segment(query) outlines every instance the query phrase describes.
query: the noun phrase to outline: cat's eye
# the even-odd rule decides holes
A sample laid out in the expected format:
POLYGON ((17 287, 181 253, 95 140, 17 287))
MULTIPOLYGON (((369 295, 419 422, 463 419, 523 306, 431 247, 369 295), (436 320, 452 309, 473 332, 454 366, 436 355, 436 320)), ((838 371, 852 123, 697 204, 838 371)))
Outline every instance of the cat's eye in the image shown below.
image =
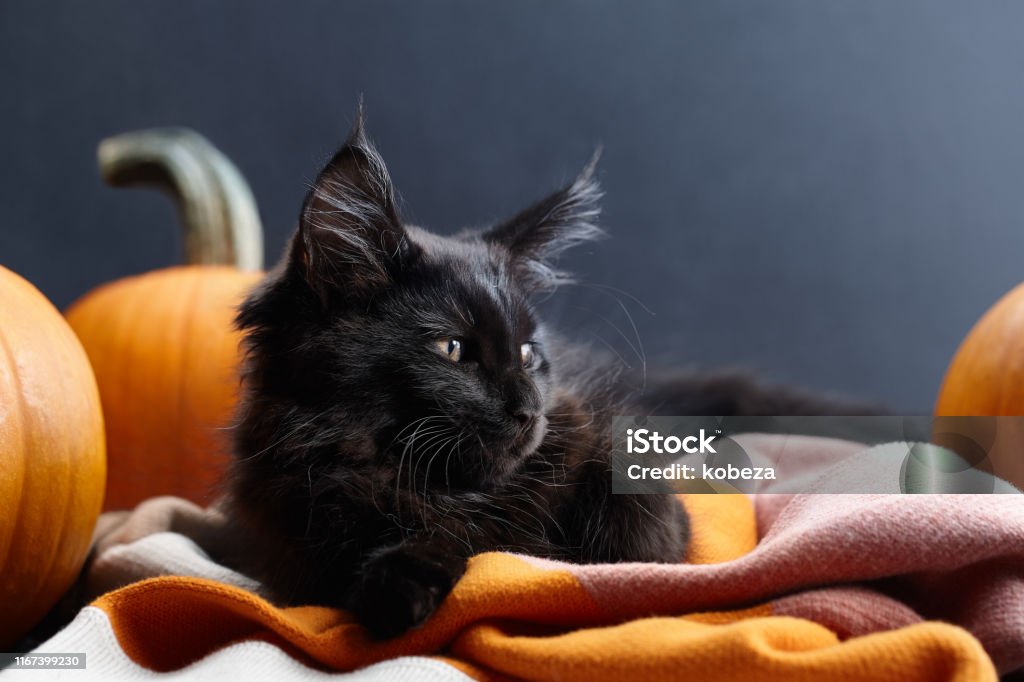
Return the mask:
POLYGON ((450 337, 442 337, 434 341, 435 348, 444 356, 448 358, 451 362, 456 363, 461 361, 463 353, 463 343, 458 339, 450 337))
POLYGON ((523 368, 528 369, 532 368, 536 361, 536 352, 532 343, 525 343, 520 346, 521 361, 523 368))

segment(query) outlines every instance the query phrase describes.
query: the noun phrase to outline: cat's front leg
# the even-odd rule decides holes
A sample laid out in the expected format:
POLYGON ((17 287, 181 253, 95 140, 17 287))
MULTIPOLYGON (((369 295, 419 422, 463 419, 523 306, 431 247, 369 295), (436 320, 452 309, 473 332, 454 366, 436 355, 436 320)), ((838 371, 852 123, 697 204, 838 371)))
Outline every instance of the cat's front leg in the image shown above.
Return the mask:
POLYGON ((689 518, 676 495, 653 494, 649 495, 613 494, 611 483, 611 473, 608 467, 597 464, 585 469, 569 509, 568 525, 571 545, 577 548, 577 560, 586 563, 646 562, 675 563, 684 560, 689 541, 689 518))
POLYGON ((378 638, 390 638, 401 634, 424 623, 442 602, 465 571, 467 558, 456 553, 445 553, 442 548, 412 539, 396 545, 380 549, 369 555, 362 565, 349 597, 349 608, 372 635, 378 638))

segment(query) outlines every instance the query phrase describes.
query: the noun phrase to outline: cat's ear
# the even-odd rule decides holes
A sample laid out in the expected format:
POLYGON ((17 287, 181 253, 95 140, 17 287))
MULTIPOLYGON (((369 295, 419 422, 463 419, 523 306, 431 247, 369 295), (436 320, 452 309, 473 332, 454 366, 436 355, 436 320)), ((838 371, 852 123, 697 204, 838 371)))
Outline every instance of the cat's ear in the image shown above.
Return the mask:
POLYGON ((594 173, 602 150, 598 149, 590 161, 573 182, 521 212, 511 219, 483 233, 483 241, 502 246, 510 255, 520 276, 529 289, 547 290, 572 281, 571 275, 555 268, 555 261, 563 251, 578 244, 600 238, 605 234, 596 224, 600 209, 598 203, 602 195, 594 173))
POLYGON ((346 142, 319 174, 305 199, 300 219, 299 232, 293 244, 291 262, 325 303, 333 298, 364 294, 391 282, 395 270, 413 249, 399 218, 393 187, 384 162, 365 134, 361 105, 356 121, 346 142))

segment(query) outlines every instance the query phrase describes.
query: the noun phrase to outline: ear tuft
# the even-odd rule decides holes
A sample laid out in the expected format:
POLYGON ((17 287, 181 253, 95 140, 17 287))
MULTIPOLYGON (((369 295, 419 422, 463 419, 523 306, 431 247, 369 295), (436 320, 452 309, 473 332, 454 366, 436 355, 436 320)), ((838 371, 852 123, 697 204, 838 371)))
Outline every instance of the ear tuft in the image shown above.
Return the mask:
POLYGON ((602 151, 598 147, 591 159, 572 183, 521 212, 511 219, 487 231, 483 236, 484 241, 505 248, 512 258, 522 279, 531 290, 548 290, 574 280, 570 274, 555 268, 554 264, 564 251, 579 244, 600 239, 606 234, 596 224, 600 213, 599 200, 603 196, 594 173, 602 151))
POLYGON ((345 144, 355 146, 372 147, 366 135, 365 128, 365 109, 362 95, 360 95, 357 107, 356 116, 345 144))
POLYGON ((398 214, 393 187, 384 161, 366 136, 361 102, 355 122, 346 142, 319 174, 306 197, 300 219, 299 234, 292 257, 293 264, 325 303, 333 297, 361 294, 390 282, 394 271, 411 247, 398 214))

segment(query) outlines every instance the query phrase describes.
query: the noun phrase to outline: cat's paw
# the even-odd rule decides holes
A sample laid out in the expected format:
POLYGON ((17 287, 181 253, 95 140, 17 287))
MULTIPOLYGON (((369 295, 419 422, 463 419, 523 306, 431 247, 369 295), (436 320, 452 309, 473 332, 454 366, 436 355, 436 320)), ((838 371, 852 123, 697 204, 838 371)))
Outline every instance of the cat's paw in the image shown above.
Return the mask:
POLYGON ((394 637, 422 624, 434 612, 451 590, 464 568, 464 562, 447 566, 443 560, 399 546, 383 550, 371 556, 363 565, 361 576, 351 597, 351 608, 357 618, 373 636, 381 639, 394 637))
POLYGON ((652 495, 612 494, 606 492, 601 500, 594 496, 582 498, 567 526, 577 539, 579 555, 575 558, 582 563, 654 562, 659 563, 677 563, 684 560, 689 542, 689 516, 674 495, 652 495))

